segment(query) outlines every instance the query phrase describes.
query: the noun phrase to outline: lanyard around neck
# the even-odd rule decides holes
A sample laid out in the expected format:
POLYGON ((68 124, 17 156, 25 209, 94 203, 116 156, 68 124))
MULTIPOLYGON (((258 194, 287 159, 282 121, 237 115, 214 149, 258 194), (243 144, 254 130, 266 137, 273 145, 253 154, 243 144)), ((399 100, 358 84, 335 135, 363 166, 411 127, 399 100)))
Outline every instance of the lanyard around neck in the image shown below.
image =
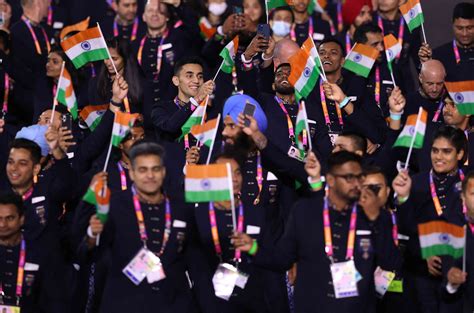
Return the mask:
MULTIPOLYGON (((321 103, 325 120, 326 126, 327 124, 330 128, 331 122, 328 110, 326 97, 324 91, 322 81, 321 79, 320 82, 319 87, 320 91, 321 103)), ((344 124, 341 110, 338 105, 335 105, 339 123, 342 128, 344 124)))
POLYGON ((381 92, 380 91, 381 87, 380 78, 380 67, 376 65, 375 70, 375 89, 374 91, 376 104, 380 107, 380 96, 381 92))
POLYGON ((432 122, 437 122, 442 111, 444 103, 443 99, 441 99, 438 104, 438 106, 434 116, 432 120, 432 122))
MULTIPOLYGON (((160 40, 157 50, 156 72, 155 75, 158 76, 161 70, 163 54, 163 45, 165 40, 168 35, 169 31, 167 29, 163 34, 160 40)), ((138 62, 141 66, 142 64, 142 58, 144 45, 148 37, 145 35, 141 40, 137 56, 138 62)))
POLYGON ((260 198, 263 187, 263 169, 261 163, 261 155, 259 149, 257 152, 257 173, 256 178, 258 189, 258 194, 254 201, 254 205, 258 205, 260 202, 260 198))
MULTIPOLYGON (((133 200, 140 236, 140 240, 141 239, 145 247, 147 246, 148 234, 147 236, 146 228, 144 220, 143 212, 142 212, 138 194, 137 194, 135 186, 132 186, 133 200)), ((165 200, 165 230, 163 234, 162 246, 158 255, 159 257, 163 254, 169 239, 171 231, 171 212, 170 203, 168 197, 165 200)))
MULTIPOLYGON (((209 206, 208 211, 211 229, 212 238, 217 256, 222 260, 222 248, 220 244, 219 234, 217 225, 217 221, 213 202, 209 202, 209 206)), ((242 233, 244 226, 244 211, 242 201, 240 201, 239 208, 237 224, 237 232, 242 233)), ((241 257, 241 251, 235 248, 234 260, 239 261, 241 257)))
POLYGON ((9 76, 5 71, 4 78, 4 96, 2 110, 4 116, 8 111, 8 103, 10 88, 10 83, 9 76))
POLYGON ((453 52, 454 52, 456 64, 459 64, 461 60, 459 50, 456 43, 456 42, 455 38, 452 43, 453 47, 453 52))
POLYGON ((389 209, 392 221, 392 237, 395 244, 397 246, 399 245, 398 238, 398 227, 396 213, 394 210, 389 209))
MULTIPOLYGON (((443 210, 439 200, 439 198, 437 195, 436 188, 433 177, 433 170, 431 170, 429 175, 430 189, 431 194, 433 203, 435 207, 438 216, 439 216, 443 214, 443 210)), ((464 179, 464 174, 463 172, 460 168, 458 171, 460 178, 461 183, 464 179)))
POLYGON ((126 174, 124 168, 121 163, 121 161, 119 161, 118 160, 117 165, 119 171, 121 183, 121 190, 127 190, 127 181, 126 174))
MULTIPOLYGON (((22 297, 22 290, 24 274, 24 270, 26 261, 26 246, 24 238, 22 237, 21 241, 18 266, 17 272, 16 291, 16 296, 17 300, 16 305, 19 306, 21 297, 22 297)), ((0 282, 0 298, 4 296, 3 284, 4 283, 0 282)))
POLYGON ((352 47, 350 35, 349 30, 346 32, 345 39, 346 55, 350 55, 349 54, 351 51, 352 47))
MULTIPOLYGON (((332 263, 333 261, 333 251, 332 236, 330 219, 329 212, 329 201, 327 195, 324 199, 323 219, 324 231, 325 247, 325 251, 332 263)), ((353 259, 354 246, 355 240, 356 227, 357 211, 357 205, 354 203, 351 213, 350 221, 348 238, 347 242, 346 259, 347 260, 353 259)))
MULTIPOLYGON (((40 44, 37 37, 32 25, 31 24, 30 20, 24 16, 20 17, 27 27, 34 41, 35 46, 36 50, 39 55, 42 55, 41 45, 40 44)), ((41 29, 47 48, 47 53, 49 53, 51 49, 51 48, 48 37, 44 29, 39 25, 41 29)))
MULTIPOLYGON (((309 16, 308 23, 309 23, 308 30, 308 36, 312 38, 313 38, 314 30, 313 21, 311 16, 309 16)), ((296 23, 293 23, 293 24, 291 28, 290 34, 291 40, 295 41, 296 43, 296 33, 295 29, 296 27, 296 23)))
POLYGON ((279 97, 275 96, 275 99, 279 105, 281 109, 285 115, 287 120, 288 131, 289 133, 289 137, 292 141, 293 143, 295 136, 293 124, 293 123, 289 114, 284 105, 283 101, 279 97))
MULTIPOLYGON (((131 41, 134 41, 136 38, 137 33, 138 29, 138 23, 139 25, 138 17, 136 17, 133 24, 132 32, 131 37, 131 41)), ((114 37, 118 37, 119 35, 118 24, 116 19, 115 18, 113 25, 113 29, 114 37)))

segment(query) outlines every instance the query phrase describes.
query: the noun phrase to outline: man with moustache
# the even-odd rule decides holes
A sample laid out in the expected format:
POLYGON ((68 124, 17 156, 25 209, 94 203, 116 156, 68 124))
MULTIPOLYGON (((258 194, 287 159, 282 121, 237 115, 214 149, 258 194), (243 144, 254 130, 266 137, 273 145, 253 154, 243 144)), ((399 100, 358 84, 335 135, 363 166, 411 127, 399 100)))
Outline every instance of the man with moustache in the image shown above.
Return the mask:
POLYGON ((313 152, 310 154, 305 168, 312 182, 313 190, 311 197, 300 201, 293 207, 283 236, 274 247, 261 245, 247 235, 239 233, 234 234, 234 246, 242 251, 252 252, 255 264, 276 270, 288 270, 294 262, 298 261, 294 298, 296 313, 344 312, 375 312, 374 272, 377 266, 387 270, 394 270, 397 266, 396 250, 389 231, 378 221, 372 222, 357 204, 360 194, 360 189, 363 176, 360 157, 347 151, 341 151, 331 155, 328 162, 328 172, 326 176, 327 194, 323 190, 320 173, 321 167, 313 152), (344 281, 339 279, 341 271, 347 274, 344 281), (364 278, 357 282, 357 272, 364 278), (355 240, 348 240, 349 236, 355 240))

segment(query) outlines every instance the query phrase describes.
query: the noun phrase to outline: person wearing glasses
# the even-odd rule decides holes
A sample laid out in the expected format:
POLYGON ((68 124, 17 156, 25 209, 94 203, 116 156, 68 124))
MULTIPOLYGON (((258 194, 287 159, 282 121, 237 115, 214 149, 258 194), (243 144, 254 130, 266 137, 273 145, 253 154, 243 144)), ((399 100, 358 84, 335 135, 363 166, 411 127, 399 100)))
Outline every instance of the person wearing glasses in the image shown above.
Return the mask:
POLYGON ((399 231, 409 236, 409 240, 404 264, 405 274, 404 287, 415 286, 414 296, 422 312, 444 312, 451 307, 439 297, 439 291, 441 287, 443 270, 449 269, 451 259, 434 256, 425 260, 421 258, 421 253, 418 232, 418 224, 439 220, 446 221, 453 224, 464 225, 465 221, 462 209, 461 195, 461 184, 464 178, 462 167, 467 157, 467 140, 463 131, 449 126, 443 126, 435 133, 431 151, 431 162, 432 168, 428 171, 420 173, 410 178, 407 171, 401 171, 394 180, 392 185, 397 197, 397 209, 399 220, 399 231))
POLYGON ((314 153, 310 153, 305 167, 313 190, 311 197, 302 200, 293 207, 282 237, 275 246, 267 246, 242 233, 236 233, 233 238, 235 247, 254 256, 254 264, 281 271, 287 270, 297 261, 297 276, 294 290, 295 312, 327 313, 340 312, 375 312, 376 296, 374 285, 374 272, 378 266, 388 271, 398 268, 398 253, 391 237, 391 229, 377 220, 371 221, 362 208, 356 203, 359 199, 364 175, 362 169, 360 156, 346 151, 339 151, 330 156, 328 162, 328 172, 326 176, 327 192, 323 191, 321 177, 321 166, 314 153))

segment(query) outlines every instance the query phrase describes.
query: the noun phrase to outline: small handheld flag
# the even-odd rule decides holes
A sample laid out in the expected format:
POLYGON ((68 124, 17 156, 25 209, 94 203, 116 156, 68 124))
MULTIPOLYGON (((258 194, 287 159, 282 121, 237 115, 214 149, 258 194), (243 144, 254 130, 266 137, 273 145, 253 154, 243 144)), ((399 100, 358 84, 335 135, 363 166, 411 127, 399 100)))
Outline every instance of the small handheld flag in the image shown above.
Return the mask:
POLYGON ((238 47, 239 43, 239 37, 235 36, 233 40, 228 43, 220 53, 219 55, 223 58, 223 60, 220 67, 218 71, 221 70, 226 73, 230 74, 231 73, 235 63, 234 59, 237 52, 238 47))
POLYGON ((233 196, 232 178, 231 176, 230 167, 225 164, 213 164, 209 165, 189 165, 186 167, 185 188, 185 200, 190 203, 216 201, 224 201, 231 200, 233 196))
POLYGON ((396 84, 393 73, 393 63, 397 56, 401 53, 402 49, 402 47, 398 40, 391 34, 387 34, 389 35, 384 36, 384 43, 386 56, 387 60, 388 68, 390 72, 394 85, 396 88, 396 84))
POLYGON ((424 138, 426 127, 427 119, 428 115, 426 111, 422 109, 421 117, 419 119, 417 114, 413 114, 408 117, 404 127, 402 131, 399 135, 393 146, 396 147, 408 147, 413 146, 413 148, 420 149, 423 147, 424 138))
POLYGON ((119 111, 115 112, 115 118, 112 131, 112 145, 118 147, 122 140, 127 136, 134 124, 136 119, 138 118, 138 114, 134 114, 126 113, 119 111))
POLYGON ((98 125, 99 124, 103 114, 105 113, 108 108, 109 104, 104 104, 102 105, 93 105, 95 106, 90 105, 83 108, 79 115, 82 119, 87 125, 92 132, 98 125))
POLYGON ((96 184, 94 192, 95 192, 97 214, 97 218, 104 224, 107 220, 110 207, 110 200, 111 192, 109 188, 103 183, 105 182, 101 180, 96 184))
POLYGON ((469 115, 474 114, 474 80, 469 81, 451 82, 445 82, 446 87, 451 97, 456 104, 458 110, 460 114, 465 115, 469 115))
POLYGON ((409 0, 404 4, 399 7, 399 8, 408 27, 410 32, 413 32, 413 30, 421 26, 425 44, 427 42, 423 24, 424 24, 424 15, 422 11, 420 0, 409 0))
POLYGON ((77 34, 61 42, 61 46, 76 68, 80 68, 87 63, 107 59, 108 57, 108 49, 102 36, 100 29, 97 27, 93 27, 77 34))
POLYGON ((62 79, 59 80, 60 84, 58 86, 58 102, 66 106, 71 115, 76 120, 78 116, 78 106, 76 97, 72 83, 72 79, 71 76, 66 68, 64 68, 62 79))
POLYGON ((213 119, 209 121, 208 121, 202 125, 199 124, 192 127, 190 133, 199 141, 205 145, 209 147, 211 146, 213 141, 215 138, 216 131, 217 129, 218 121, 217 119, 213 119))
POLYGON ((379 54, 378 50, 370 46, 358 43, 356 43, 353 48, 349 54, 345 59, 344 68, 366 78, 368 77, 373 66, 379 54))
POLYGON ((296 144, 300 154, 301 158, 304 159, 306 152, 306 146, 311 151, 311 136, 309 131, 307 114, 304 101, 300 101, 299 108, 296 121, 295 130, 295 138, 296 144))
POLYGON ((319 56, 315 47, 310 38, 308 38, 305 42, 302 47, 297 53, 290 57, 289 62, 291 66, 291 73, 287 80, 294 86, 297 100, 307 97, 314 88, 319 77, 320 71, 316 63, 319 56))
POLYGON ((465 231, 464 227, 448 223, 444 221, 433 221, 417 225, 418 229, 420 244, 422 258, 427 259, 433 256, 445 255, 449 255, 455 258, 459 258, 464 255, 465 241, 465 231))
POLYGON ((182 132, 182 134, 178 140, 182 138, 190 132, 192 127, 196 125, 199 125, 203 123, 209 98, 209 96, 207 96, 199 105, 188 119, 183 125, 181 128, 182 132))

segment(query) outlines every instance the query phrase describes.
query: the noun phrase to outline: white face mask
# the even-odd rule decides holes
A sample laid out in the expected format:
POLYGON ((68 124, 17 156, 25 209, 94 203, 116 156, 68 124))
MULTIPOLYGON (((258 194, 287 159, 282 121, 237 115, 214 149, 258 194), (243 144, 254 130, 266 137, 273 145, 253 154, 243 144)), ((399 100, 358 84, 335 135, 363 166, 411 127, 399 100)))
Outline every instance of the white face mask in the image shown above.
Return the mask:
POLYGON ((280 37, 284 37, 288 35, 290 33, 291 25, 290 23, 283 21, 273 21, 273 23, 272 30, 275 35, 280 37))
POLYGON ((223 3, 210 3, 208 9, 210 13, 217 16, 221 16, 225 11, 227 8, 227 3, 225 2, 221 2, 223 3))

